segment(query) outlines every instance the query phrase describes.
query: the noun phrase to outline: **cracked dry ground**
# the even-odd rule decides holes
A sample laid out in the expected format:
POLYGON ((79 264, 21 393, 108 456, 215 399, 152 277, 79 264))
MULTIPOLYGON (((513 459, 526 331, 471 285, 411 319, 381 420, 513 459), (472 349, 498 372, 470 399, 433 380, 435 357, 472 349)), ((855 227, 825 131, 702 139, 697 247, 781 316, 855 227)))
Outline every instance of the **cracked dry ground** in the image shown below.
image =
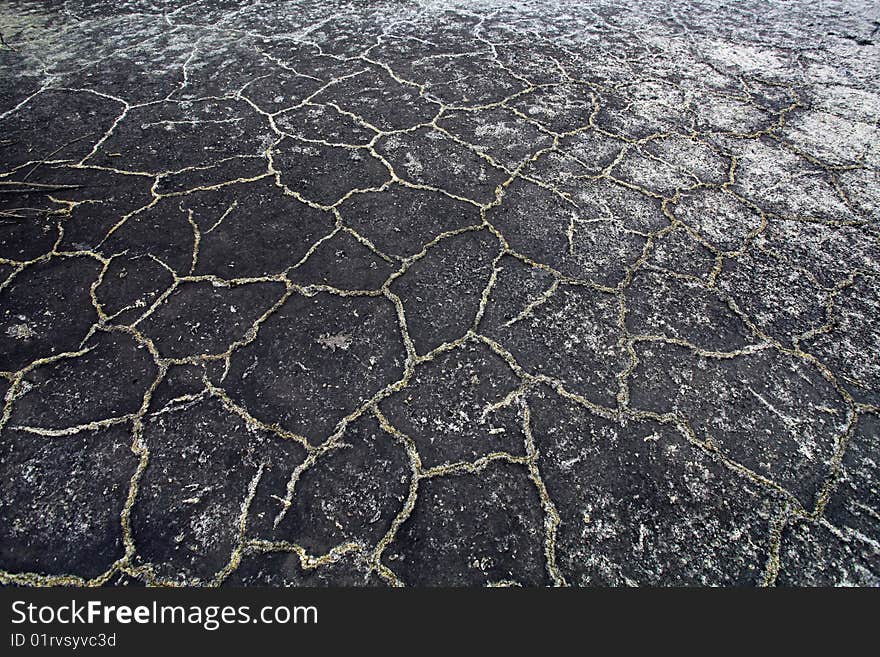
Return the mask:
POLYGON ((0 7, 0 67, 0 386, 0 581, 9 584, 381 585, 880 584, 880 326, 880 211, 880 16, 870 3, 612 3, 559 3, 7 2, 0 7))

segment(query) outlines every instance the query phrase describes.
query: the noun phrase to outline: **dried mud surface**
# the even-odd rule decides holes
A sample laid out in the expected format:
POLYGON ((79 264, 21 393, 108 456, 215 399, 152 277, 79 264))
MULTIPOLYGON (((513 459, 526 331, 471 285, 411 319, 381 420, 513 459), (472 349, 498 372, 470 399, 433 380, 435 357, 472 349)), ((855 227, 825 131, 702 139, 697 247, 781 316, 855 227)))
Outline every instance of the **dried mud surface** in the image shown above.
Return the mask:
POLYGON ((0 11, 0 383, 0 583, 29 585, 873 585, 880 584, 880 15, 874 2, 456 2, 5 1, 0 11))

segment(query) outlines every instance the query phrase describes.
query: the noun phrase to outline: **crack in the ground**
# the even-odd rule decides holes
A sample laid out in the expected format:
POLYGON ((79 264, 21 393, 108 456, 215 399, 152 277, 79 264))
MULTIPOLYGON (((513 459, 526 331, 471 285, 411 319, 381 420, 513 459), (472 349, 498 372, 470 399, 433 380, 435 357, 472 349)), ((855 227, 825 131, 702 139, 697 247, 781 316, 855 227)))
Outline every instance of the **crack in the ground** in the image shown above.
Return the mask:
POLYGON ((155 586, 317 582, 375 584, 807 583, 879 581, 876 470, 870 466, 880 408, 877 318, 880 300, 877 218, 880 112, 876 69, 844 85, 828 68, 856 45, 770 45, 759 31, 733 40, 711 32, 712 17, 649 7, 564 8, 571 25, 559 28, 556 4, 307 9, 295 3, 244 3, 225 11, 197 1, 156 13, 136 2, 116 3, 104 16, 71 1, 52 11, 16 1, 0 18, 12 90, 3 97, 0 188, 3 430, 1 582, 24 584, 110 584, 132 578, 155 586), (130 439, 129 470, 115 448, 130 439))

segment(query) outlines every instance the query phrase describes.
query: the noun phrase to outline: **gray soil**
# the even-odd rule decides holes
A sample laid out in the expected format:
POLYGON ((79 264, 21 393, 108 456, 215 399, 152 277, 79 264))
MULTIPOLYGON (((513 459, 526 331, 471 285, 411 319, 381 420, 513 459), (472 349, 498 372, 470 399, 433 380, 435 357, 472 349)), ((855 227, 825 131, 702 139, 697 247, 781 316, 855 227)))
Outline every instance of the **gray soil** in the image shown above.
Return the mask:
POLYGON ((0 455, 0 582, 8 584, 375 585, 880 585, 880 11, 874 2, 323 2, 6 0, 0 7, 0 455))

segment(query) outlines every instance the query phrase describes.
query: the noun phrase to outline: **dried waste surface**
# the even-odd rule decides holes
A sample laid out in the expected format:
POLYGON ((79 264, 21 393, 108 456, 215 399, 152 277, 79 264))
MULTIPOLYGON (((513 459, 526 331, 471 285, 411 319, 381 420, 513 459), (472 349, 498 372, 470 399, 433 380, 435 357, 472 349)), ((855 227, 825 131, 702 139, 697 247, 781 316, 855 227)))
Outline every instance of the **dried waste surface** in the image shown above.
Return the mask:
POLYGON ((880 13, 872 2, 397 2, 5 1, 0 11, 0 354, 0 582, 9 584, 382 585, 880 585, 880 13))

